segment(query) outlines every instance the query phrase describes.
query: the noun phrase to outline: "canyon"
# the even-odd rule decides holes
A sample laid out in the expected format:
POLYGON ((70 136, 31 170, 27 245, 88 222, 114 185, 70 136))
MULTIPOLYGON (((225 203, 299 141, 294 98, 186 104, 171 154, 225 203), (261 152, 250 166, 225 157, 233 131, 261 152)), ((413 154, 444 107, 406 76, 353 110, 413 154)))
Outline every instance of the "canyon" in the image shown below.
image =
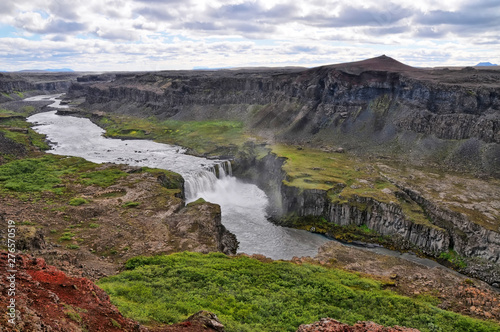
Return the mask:
MULTIPOLYGON (((135 139, 138 131, 145 138, 156 139, 156 132, 133 124, 135 119, 154 122, 171 121, 234 121, 242 123, 244 139, 218 144, 202 151, 195 146, 185 146, 190 154, 212 158, 232 159, 234 176, 259 186, 269 197, 268 217, 278 225, 303 229, 342 239, 339 229, 354 226, 357 232, 368 229, 370 234, 360 239, 381 243, 397 250, 413 252, 435 258, 469 276, 482 280, 495 287, 500 287, 500 135, 500 70, 472 68, 430 69, 413 68, 385 56, 364 61, 313 68, 274 68, 204 71, 123 72, 99 74, 77 73, 55 75, 1 74, 2 107, 26 115, 46 110, 38 103, 22 103, 20 98, 43 93, 66 92, 65 101, 72 109, 60 113, 86 117, 104 128, 111 123, 129 126, 118 137, 135 139), (456 254, 461 264, 446 260, 456 254)), ((171 206, 161 210, 147 193, 161 191, 161 182, 152 175, 140 175, 130 170, 131 177, 114 185, 121 192, 103 200, 113 207, 127 195, 141 198, 141 204, 152 204, 156 214, 172 214, 166 230, 159 231, 160 223, 148 233, 158 246, 149 248, 135 247, 123 250, 118 257, 111 255, 97 259, 90 253, 76 255, 70 251, 65 266, 57 266, 65 272, 94 279, 115 273, 126 259, 144 253, 168 253, 182 250, 235 252, 236 240, 221 224, 217 205, 204 202, 182 208, 182 197, 172 198, 171 206), (174 240, 169 248, 159 245, 163 240, 156 237, 166 232, 174 240), (134 190, 128 185, 140 177, 143 184, 134 190), (213 229, 209 232, 191 234, 191 230, 200 228, 213 229), (94 272, 77 266, 90 261, 94 272), (178 226, 181 219, 190 224, 178 226), (176 235, 175 228, 185 228, 176 235), (207 239, 211 245, 199 244, 207 239)), ((64 213, 75 219, 90 213, 94 218, 116 220, 125 212, 107 210, 95 202, 84 207, 75 207, 64 213)), ((0 133, 0 153, 20 158, 32 153, 25 147, 0 133)), ((42 248, 39 234, 30 239, 33 247, 52 264, 59 264, 56 257, 65 251, 60 247, 42 248)), ((110 223, 108 232, 100 238, 89 232, 97 252, 110 251, 104 243, 110 242, 116 224, 110 223)), ((151 212, 139 212, 138 225, 151 218, 151 212)), ((98 195, 88 188, 75 187, 79 194, 98 195)), ((34 209, 10 214, 23 219, 34 209)), ((121 239, 133 236, 133 230, 121 230, 121 239)), ((58 222, 51 216, 46 226, 52 227, 58 222)), ((113 248, 126 248, 118 242, 113 248)), ((124 209, 133 216, 137 211, 124 209)), ((323 249, 323 260, 329 260, 323 249)))

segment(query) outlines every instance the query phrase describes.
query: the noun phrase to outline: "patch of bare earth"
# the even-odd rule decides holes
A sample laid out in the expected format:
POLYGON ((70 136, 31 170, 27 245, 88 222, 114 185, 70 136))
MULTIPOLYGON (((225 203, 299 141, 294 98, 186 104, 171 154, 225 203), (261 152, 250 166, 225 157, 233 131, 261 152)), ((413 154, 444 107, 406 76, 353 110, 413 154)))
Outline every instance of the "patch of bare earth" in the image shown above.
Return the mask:
MULTIPOLYGON (((73 197, 80 197, 86 199, 87 203, 77 206, 68 205, 70 197, 62 198, 50 192, 43 193, 41 198, 24 201, 8 195, 0 198, 0 219, 16 221, 18 231, 18 249, 28 251, 46 259, 48 263, 57 267, 73 276, 86 277, 92 280, 118 273, 123 263, 129 258, 140 255, 167 254, 186 250, 204 253, 227 250, 221 246, 221 235, 226 232, 220 222, 220 206, 209 203, 184 206, 183 200, 177 197, 180 190, 163 188, 155 176, 148 172, 130 174, 113 185, 105 189, 95 186, 88 186, 75 183, 68 185, 73 197)), ((6 223, 2 223, 1 231, 6 232, 6 223)))
POLYGON ((363 274, 381 280, 385 286, 403 295, 433 302, 441 308, 477 318, 492 320, 500 323, 500 293, 484 282, 475 279, 473 280, 454 271, 443 267, 429 267, 406 260, 402 258, 377 254, 364 249, 347 247, 335 242, 330 242, 321 247, 315 259, 321 264, 363 274))
MULTIPOLYGON (((151 331, 157 332, 168 331, 172 332, 183 331, 199 332, 204 331, 224 331, 223 326, 214 314, 207 312, 200 312, 193 315, 184 322, 169 326, 160 326, 153 328, 147 328, 130 319, 124 317, 112 303, 105 292, 88 279, 71 277, 53 266, 47 265, 44 259, 18 253, 15 257, 15 279, 6 279, 12 275, 6 268, 0 269, 0 276, 2 280, 12 280, 8 283, 4 282, 0 283, 0 305, 4 308, 8 308, 7 314, 0 315, 0 331, 24 332, 31 331, 51 331, 70 332, 99 331, 105 332, 122 331, 146 332, 151 331), (16 293, 15 297, 8 295, 12 286, 16 293), (12 306, 11 301, 12 297, 16 300, 12 306), (12 307, 12 312, 8 306, 12 307)), ((0 266, 7 267, 9 257, 7 251, 0 251, 0 266)))

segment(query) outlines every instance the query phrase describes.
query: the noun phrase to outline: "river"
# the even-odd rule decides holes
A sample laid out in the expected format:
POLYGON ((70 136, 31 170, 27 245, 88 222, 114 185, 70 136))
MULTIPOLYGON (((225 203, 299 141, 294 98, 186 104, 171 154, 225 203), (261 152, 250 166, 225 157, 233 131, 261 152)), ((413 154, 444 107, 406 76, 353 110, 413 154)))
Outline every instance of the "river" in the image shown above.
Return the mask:
MULTIPOLYGON (((231 175, 229 162, 221 160, 210 160, 185 154, 185 150, 181 147, 158 143, 148 140, 126 140, 106 138, 102 136, 105 131, 87 119, 70 116, 57 116, 55 110, 32 115, 27 120, 35 124, 33 129, 40 133, 45 134, 51 143, 50 153, 81 157, 93 162, 100 163, 109 162, 166 169, 181 174, 186 182, 186 198, 189 202, 201 197, 208 201, 221 205, 222 222, 227 229, 235 234, 240 243, 238 252, 250 254, 261 254, 274 259, 290 259, 294 256, 315 256, 319 247, 329 240, 325 237, 305 231, 276 226, 267 220, 266 210, 269 200, 265 193, 255 185, 242 182, 231 175), (215 165, 221 165, 221 175, 219 180, 212 170, 215 165)), ((58 95, 30 97, 27 101, 54 101, 49 107, 64 108, 68 106, 59 104, 58 95)))
MULTIPOLYGON (((92 162, 101 163, 109 162, 127 164, 135 166, 145 166, 175 171, 185 178, 186 201, 190 202, 202 197, 207 201, 221 205, 222 222, 227 229, 235 234, 240 244, 237 252, 251 254, 261 254, 274 259, 290 259, 295 256, 316 256, 318 248, 330 239, 323 236, 304 231, 274 225, 267 220, 266 209, 269 203, 267 195, 255 185, 243 182, 231 175, 230 163, 223 160, 211 160, 187 155, 182 147, 158 143, 148 140, 126 140, 107 138, 102 136, 105 131, 87 119, 70 116, 59 116, 55 110, 32 115, 28 120, 36 125, 32 128, 40 133, 45 134, 51 143, 50 153, 82 157, 92 162), (216 177, 213 168, 220 164, 220 178, 216 177)), ((397 257, 430 267, 442 266, 436 262, 407 253, 401 253, 381 247, 362 248, 379 254, 397 257)), ((69 106, 60 104, 59 95, 44 95, 27 98, 26 101, 53 101, 49 107, 58 108, 65 108, 69 106)), ((347 246, 360 247, 355 245, 343 244, 347 246)))

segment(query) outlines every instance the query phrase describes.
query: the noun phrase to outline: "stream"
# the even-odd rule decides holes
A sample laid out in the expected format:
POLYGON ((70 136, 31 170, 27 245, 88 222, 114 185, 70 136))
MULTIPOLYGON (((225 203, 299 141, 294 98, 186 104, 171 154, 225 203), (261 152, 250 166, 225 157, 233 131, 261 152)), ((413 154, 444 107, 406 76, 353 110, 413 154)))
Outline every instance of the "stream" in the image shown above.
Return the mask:
MULTIPOLYGON (((261 254, 274 259, 290 259, 295 256, 316 256, 319 247, 330 240, 324 236, 300 230, 277 226, 268 221, 266 211, 269 201, 267 195, 255 185, 243 182, 232 176, 231 164, 224 160, 212 160, 187 155, 182 147, 158 143, 148 140, 126 140, 107 138, 102 136, 105 131, 87 119, 70 116, 59 116, 55 110, 32 115, 28 120, 36 125, 32 128, 40 133, 45 134, 51 143, 51 149, 48 153, 81 157, 96 163, 117 163, 165 169, 181 174, 185 180, 186 201, 191 202, 201 197, 210 202, 221 205, 222 224, 236 236, 240 244, 237 252, 249 254, 261 254), (219 168, 219 178, 216 177, 215 168, 219 168)), ((430 267, 442 266, 434 261, 418 257, 412 254, 396 252, 382 247, 362 248, 380 254, 398 257, 430 267)), ((60 104, 59 95, 45 95, 27 98, 26 101, 52 101, 51 108, 65 108, 69 106, 60 104)), ((347 246, 360 247, 355 245, 343 244, 347 246)))
MULTIPOLYGON (((45 134, 51 143, 50 153, 81 157, 96 163, 110 162, 165 169, 181 174, 185 180, 186 201, 191 202, 201 197, 210 202, 221 205, 222 224, 238 238, 239 244, 238 252, 250 254, 261 254, 274 259, 290 259, 294 256, 315 256, 319 247, 329 240, 323 236, 305 231, 277 226, 267 220, 266 207, 270 203, 265 193, 255 185, 243 182, 232 176, 229 162, 222 160, 211 160, 185 154, 185 149, 178 146, 162 144, 147 140, 126 140, 106 138, 101 135, 106 132, 88 119, 69 116, 56 115, 56 111, 49 111, 32 115, 28 120, 36 125, 32 128, 40 133, 45 134), (219 178, 216 177, 214 169, 219 164, 219 178)), ((54 101, 49 107, 58 108, 68 108, 59 104, 58 95, 30 97, 26 101, 54 101)))

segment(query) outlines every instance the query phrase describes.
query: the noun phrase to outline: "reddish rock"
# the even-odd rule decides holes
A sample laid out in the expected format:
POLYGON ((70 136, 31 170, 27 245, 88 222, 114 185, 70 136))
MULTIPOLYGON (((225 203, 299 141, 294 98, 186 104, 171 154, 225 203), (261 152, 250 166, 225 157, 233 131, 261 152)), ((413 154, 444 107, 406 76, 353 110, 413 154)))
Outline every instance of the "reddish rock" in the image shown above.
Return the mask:
POLYGON ((27 331, 78 332, 83 331, 102 332, 125 331, 144 332, 153 331, 157 332, 164 331, 224 331, 223 326, 214 314, 206 312, 195 314, 188 321, 174 325, 147 328, 130 319, 123 317, 117 308, 113 305, 105 292, 88 279, 69 277, 63 272, 53 266, 47 265, 44 259, 19 254, 15 255, 15 267, 8 268, 8 255, 6 251, 0 251, 0 279, 5 280, 12 275, 16 278, 12 287, 15 291, 15 297, 8 293, 11 289, 10 283, 4 282, 0 283, 0 306, 6 309, 12 298, 15 298, 15 317, 12 324, 8 315, 0 315, 0 331, 4 331, 1 327, 6 327, 8 331, 16 332, 27 331), (8 272, 12 269, 16 272, 8 272))
POLYGON ((392 327, 385 327, 377 324, 373 322, 359 322, 352 326, 345 324, 333 319, 329 318, 324 318, 317 322, 310 324, 305 324, 300 326, 297 332, 421 332, 416 329, 396 326, 392 327))

